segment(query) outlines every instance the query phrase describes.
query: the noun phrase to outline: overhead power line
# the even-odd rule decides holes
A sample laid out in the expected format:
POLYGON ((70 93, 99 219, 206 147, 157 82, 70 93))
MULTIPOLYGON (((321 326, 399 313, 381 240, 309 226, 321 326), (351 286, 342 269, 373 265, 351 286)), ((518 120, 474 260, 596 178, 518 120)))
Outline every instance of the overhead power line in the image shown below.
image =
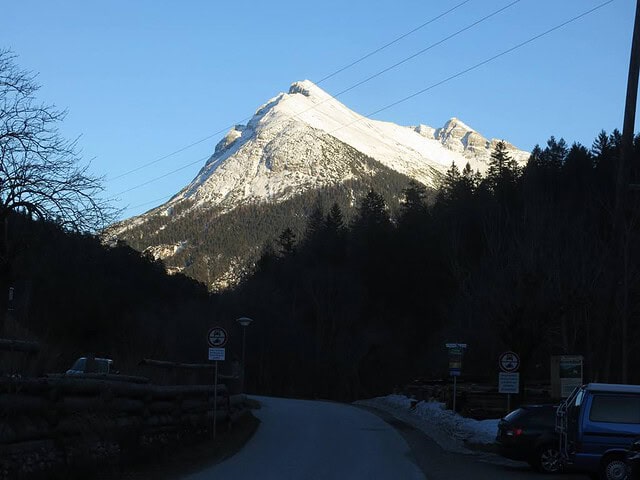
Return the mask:
MULTIPOLYGON (((403 34, 386 44, 366 54, 349 64, 327 75, 317 82, 316 85, 335 76, 403 39, 430 24, 444 17, 470 1, 472 0, 465 0, 460 3, 413 29, 403 34)), ((174 151, 118 175, 107 180, 114 181, 153 165, 206 141, 229 130, 236 125, 244 123, 251 119, 251 115, 211 134, 174 151)))
POLYGON ((231 126, 225 128, 207 136, 170 153, 135 168, 118 175, 108 180, 114 181, 130 174, 138 171, 184 151, 190 148, 216 136, 228 130, 239 123, 242 123, 252 118, 253 117, 248 117, 231 126))
POLYGON ((208 156, 200 158, 194 161, 189 163, 169 172, 139 184, 115 194, 115 197, 124 194, 142 187, 159 180, 167 177, 171 175, 187 168, 191 166, 202 162, 210 158, 210 154, 208 156))
POLYGON ((499 14, 523 0, 515 0, 499 9, 485 16, 463 28, 428 46, 409 56, 386 68, 368 77, 345 89, 336 94, 333 98, 340 96, 385 73, 419 56, 470 29, 499 14))
POLYGON ((522 1, 523 0, 515 0, 510 3, 477 20, 457 31, 397 62, 389 66, 350 86, 334 95, 328 94, 330 98, 327 98, 294 115, 294 117, 298 117, 303 114, 318 107, 323 104, 332 99, 336 99, 346 93, 372 80, 393 69, 394 69, 434 48, 484 22, 522 1))
POLYGON ((143 203, 132 206, 127 207, 126 210, 131 210, 159 202, 170 199, 175 195, 173 194, 169 194, 171 195, 166 195, 162 197, 147 201, 143 203))
POLYGON ((341 129, 352 125, 366 118, 370 118, 375 115, 424 93, 474 70, 516 50, 539 39, 576 21, 598 10, 611 3, 616 0, 608 0, 564 22, 549 29, 497 54, 431 85, 385 106, 359 118, 347 124, 337 128, 327 133, 331 134, 341 129))
MULTIPOLYGON (((323 100, 300 112, 293 115, 294 118, 316 108, 330 100, 338 97, 350 91, 411 60, 417 57, 472 28, 486 21, 522 1, 523 0, 514 0, 508 4, 479 19, 436 42, 424 48, 386 68, 364 79, 334 95, 329 94, 329 98, 323 100)), ((126 193, 130 191, 146 185, 167 176, 168 174, 156 178, 135 186, 120 193, 126 193)), ((137 171, 145 166, 141 166, 131 171, 137 171)), ((184 151, 188 146, 175 152, 184 151)), ((159 159, 146 165, 156 163, 159 159)), ((202 141, 191 144, 194 145, 202 141)), ((467 2, 463 2, 460 6, 467 2)), ((452 9, 444 13, 452 11, 452 9)), ((443 13, 438 18, 444 15, 443 13)))
POLYGON ((352 67, 366 59, 385 49, 430 24, 447 15, 470 1, 471 0, 465 0, 439 15, 411 30, 401 35, 393 40, 361 57, 349 64, 337 70, 315 82, 318 85, 340 73, 352 67))
MULTIPOLYGON (((596 11, 613 2, 615 0, 608 0, 547 30, 528 39, 484 60, 413 93, 409 95, 382 107, 347 124, 345 124, 327 133, 331 134, 359 122, 407 101, 415 97, 425 93, 437 87, 464 75, 529 44, 582 18, 596 11)), ((119 193, 119 195, 141 187, 166 177, 205 159, 190 163, 164 175, 157 177, 119 193)))

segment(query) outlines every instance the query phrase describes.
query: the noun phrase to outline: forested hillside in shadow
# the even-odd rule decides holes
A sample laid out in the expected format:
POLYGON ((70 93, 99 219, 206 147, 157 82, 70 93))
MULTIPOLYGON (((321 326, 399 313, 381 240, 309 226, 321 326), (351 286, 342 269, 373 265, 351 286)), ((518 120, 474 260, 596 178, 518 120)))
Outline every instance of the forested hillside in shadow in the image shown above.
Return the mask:
MULTIPOLYGON (((497 354, 509 348, 521 354, 523 380, 548 379, 550 354, 585 354, 587 380, 620 381, 620 364, 635 365, 640 355, 631 348, 639 339, 638 197, 632 190, 624 212, 624 252, 613 237, 614 175, 621 135, 602 132, 590 149, 551 138, 543 148, 536 147, 526 168, 518 167, 499 144, 486 176, 452 165, 435 199, 428 201, 425 188, 413 182, 406 186, 397 211, 389 210, 385 192, 372 189, 358 201, 356 212, 349 221, 338 203, 326 209, 320 201, 309 216, 302 235, 286 228, 266 246, 254 269, 236 289, 210 295, 202 284, 181 275, 166 276, 163 265, 122 244, 106 248, 93 236, 67 233, 53 223, 31 221, 17 214, 11 217, 8 230, 13 261, 15 299, 5 325, 5 335, 37 339, 46 345, 42 369, 63 369, 75 356, 89 352, 112 357, 132 369, 142 356, 184 361, 206 361, 206 330, 212 325, 226 325, 231 335, 228 360, 240 357, 241 329, 233 320, 243 315, 255 319, 247 329, 247 385, 250 392, 281 395, 350 399, 386 393, 394 386, 420 376, 441 377, 446 375, 445 341, 469 343, 462 374, 494 380, 497 354), (627 315, 620 308, 620 257, 623 252, 629 298, 627 315)), ((630 369, 628 382, 640 382, 640 373, 630 369)), ((633 161, 638 161, 638 142, 633 161)))
POLYGON ((205 344, 204 336, 210 322, 213 302, 204 286, 183 275, 168 276, 163 266, 123 244, 113 248, 105 248, 95 236, 66 232, 53 223, 32 221, 15 214, 9 221, 10 245, 12 256, 14 298, 4 326, 4 336, 39 340, 44 348, 37 369, 41 371, 64 371, 76 357, 88 353, 115 358, 121 369, 130 370, 145 356, 202 361, 193 346, 199 340, 205 344))
POLYGON ((237 284, 237 280, 247 272, 259 257, 264 243, 276 237, 286 228, 292 229, 298 236, 304 231, 307 218, 317 204, 328 209, 334 202, 339 204, 346 218, 353 216, 357 200, 372 188, 377 191, 384 192, 390 212, 396 214, 401 195, 410 178, 391 169, 345 145, 354 157, 353 161, 367 166, 370 176, 351 178, 338 184, 315 189, 305 188, 285 200, 273 202, 253 202, 241 204, 227 212, 218 207, 203 207, 191 208, 192 202, 188 201, 172 206, 161 213, 156 210, 149 213, 139 222, 131 222, 124 231, 118 233, 117 237, 138 250, 151 252, 165 249, 166 255, 160 256, 170 270, 183 273, 203 283, 213 290, 223 289, 237 284))
MULTIPOLYGON (((585 354, 587 380, 621 381, 621 364, 634 365, 639 359, 637 351, 627 348, 637 341, 640 330, 637 320, 640 283, 638 276, 638 198, 632 194, 624 211, 624 253, 613 238, 614 166, 620 151, 620 133, 598 135, 591 149, 551 138, 544 148, 536 147, 527 166, 521 170, 499 144, 486 177, 452 165, 433 205, 425 202, 425 190, 415 183, 407 186, 399 215, 390 217, 383 192, 370 191, 360 202, 354 220, 345 223, 339 207, 314 212, 301 239, 286 229, 263 254, 256 272, 235 291, 224 295, 224 309, 249 315, 256 319, 249 333, 247 370, 251 389, 265 393, 343 398, 363 397, 388 392, 392 386, 419 376, 438 377, 446 375, 445 342, 464 342, 470 344, 462 373, 494 380, 498 353, 510 348, 521 355, 523 379, 549 379, 549 355, 562 353, 585 354), (620 308, 620 256, 623 252, 630 303, 626 316, 620 308)), ((640 382, 640 373, 631 369, 628 381, 640 382)))

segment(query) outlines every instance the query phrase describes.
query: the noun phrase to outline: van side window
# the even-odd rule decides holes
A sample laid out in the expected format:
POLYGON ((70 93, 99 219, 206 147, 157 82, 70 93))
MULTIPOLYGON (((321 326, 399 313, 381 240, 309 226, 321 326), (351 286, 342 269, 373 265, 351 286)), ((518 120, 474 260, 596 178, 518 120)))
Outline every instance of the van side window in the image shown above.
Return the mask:
POLYGON ((640 424, 640 397, 622 396, 595 395, 592 401, 589 419, 596 422, 637 424, 640 424))

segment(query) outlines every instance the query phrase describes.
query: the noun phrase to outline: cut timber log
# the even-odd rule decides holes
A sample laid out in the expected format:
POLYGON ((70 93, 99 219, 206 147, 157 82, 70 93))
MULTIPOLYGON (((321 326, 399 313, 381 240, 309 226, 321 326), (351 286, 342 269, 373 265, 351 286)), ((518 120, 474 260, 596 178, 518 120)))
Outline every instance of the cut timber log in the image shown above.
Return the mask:
POLYGON ((40 347, 39 343, 31 341, 16 340, 10 339, 0 339, 0 351, 24 352, 34 354, 40 352, 40 347))
MULTIPOLYGON (((211 370, 215 369, 215 363, 206 363, 200 364, 175 362, 149 359, 143 359, 138 364, 141 365, 170 369, 199 370, 211 370)), ((233 375, 218 374, 218 378, 224 380, 235 380, 239 379, 239 376, 233 375)))

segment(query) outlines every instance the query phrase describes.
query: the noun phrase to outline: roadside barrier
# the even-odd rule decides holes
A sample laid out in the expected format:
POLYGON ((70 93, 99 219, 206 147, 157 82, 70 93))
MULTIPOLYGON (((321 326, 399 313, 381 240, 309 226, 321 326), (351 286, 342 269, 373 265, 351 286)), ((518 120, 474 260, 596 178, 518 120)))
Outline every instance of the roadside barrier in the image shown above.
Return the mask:
POLYGON ((109 468, 120 468, 125 460, 146 452, 151 454, 176 442, 195 441, 212 433, 214 411, 218 430, 231 427, 233 422, 248 411, 245 395, 230 395, 224 384, 217 385, 217 394, 213 385, 152 385, 145 378, 117 375, 86 374, 82 375, 51 375, 40 378, 0 377, 0 480, 44 475, 48 472, 67 471, 104 465, 109 468), (214 397, 218 404, 214 410, 214 397))

